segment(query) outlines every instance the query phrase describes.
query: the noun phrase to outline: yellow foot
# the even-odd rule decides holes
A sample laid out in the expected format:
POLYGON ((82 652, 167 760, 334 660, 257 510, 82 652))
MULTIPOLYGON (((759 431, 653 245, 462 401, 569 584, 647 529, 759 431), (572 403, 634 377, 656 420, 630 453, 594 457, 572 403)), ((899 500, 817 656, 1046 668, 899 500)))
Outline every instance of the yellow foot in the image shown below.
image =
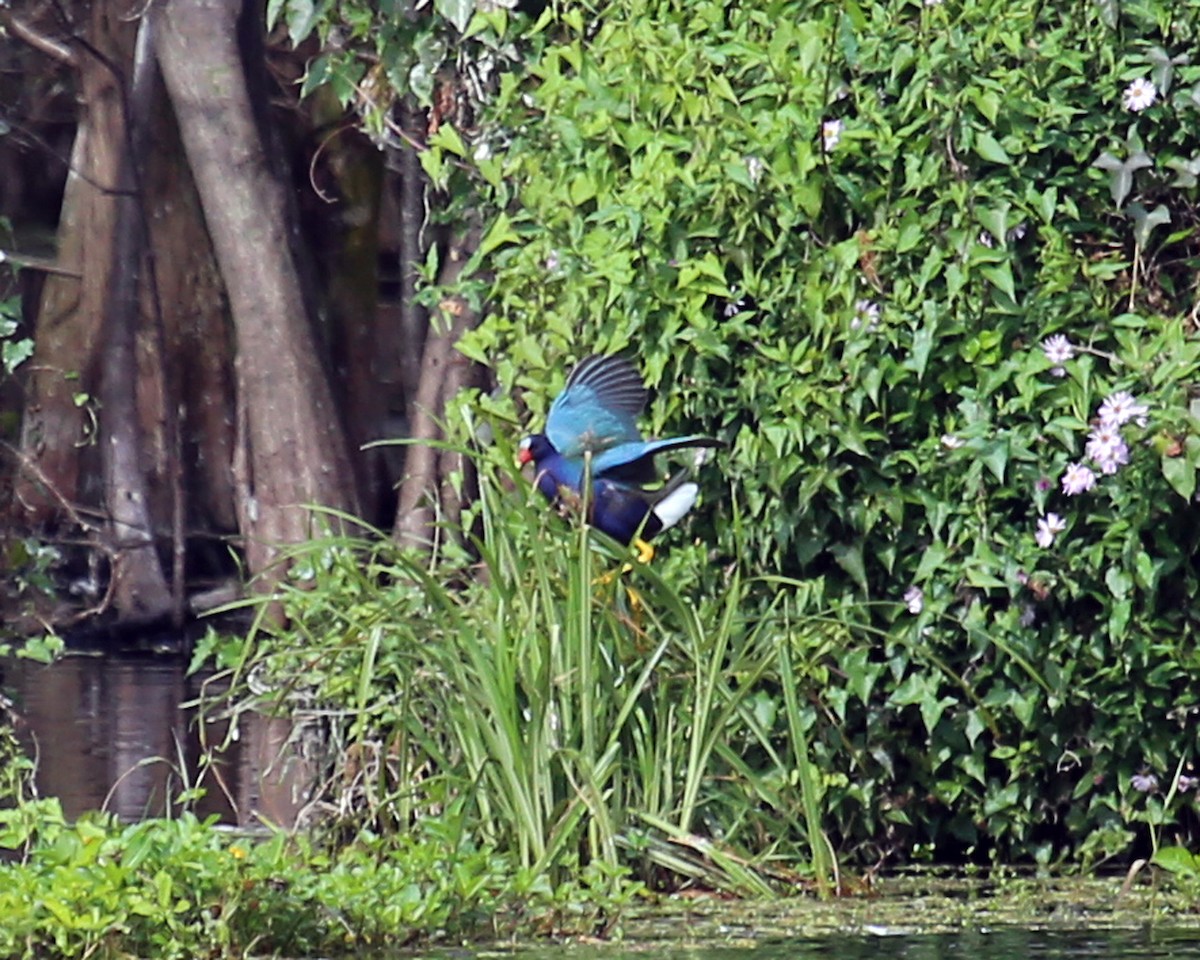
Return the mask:
POLYGON ((633 545, 638 552, 637 561, 643 564, 649 564, 652 560, 655 554, 654 547, 646 541, 640 538, 634 540, 633 545))
POLYGON ((631 563, 624 563, 619 571, 611 571, 594 578, 593 584, 599 586, 604 586, 609 584, 618 576, 622 576, 629 573, 634 569, 631 563))

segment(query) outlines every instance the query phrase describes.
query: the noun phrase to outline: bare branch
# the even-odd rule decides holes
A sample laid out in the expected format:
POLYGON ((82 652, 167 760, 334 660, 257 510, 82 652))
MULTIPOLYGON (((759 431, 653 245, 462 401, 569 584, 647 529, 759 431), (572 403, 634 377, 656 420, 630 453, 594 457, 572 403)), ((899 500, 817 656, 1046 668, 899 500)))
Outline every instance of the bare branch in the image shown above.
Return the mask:
POLYGON ((15 37, 34 49, 58 61, 73 67, 78 66, 78 58, 76 52, 70 45, 45 34, 15 14, 9 14, 3 18, 4 27, 15 37))

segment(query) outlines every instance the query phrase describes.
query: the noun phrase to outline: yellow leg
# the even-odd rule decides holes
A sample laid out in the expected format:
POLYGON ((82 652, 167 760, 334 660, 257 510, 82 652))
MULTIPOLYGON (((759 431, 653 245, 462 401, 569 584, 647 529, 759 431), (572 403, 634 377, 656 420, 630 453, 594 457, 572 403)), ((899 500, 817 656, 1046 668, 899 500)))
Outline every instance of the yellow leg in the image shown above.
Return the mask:
POLYGON ((640 538, 636 538, 632 544, 638 552, 637 561, 643 564, 649 564, 652 560, 655 554, 654 547, 646 541, 640 538))

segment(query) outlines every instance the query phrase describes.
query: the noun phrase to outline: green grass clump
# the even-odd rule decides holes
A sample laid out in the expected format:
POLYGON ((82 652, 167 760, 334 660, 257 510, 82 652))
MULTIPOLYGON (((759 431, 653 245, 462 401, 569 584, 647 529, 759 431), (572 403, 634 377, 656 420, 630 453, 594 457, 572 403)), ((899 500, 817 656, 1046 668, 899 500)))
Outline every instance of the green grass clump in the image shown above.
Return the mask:
POLYGON ((803 586, 779 580, 777 603, 751 619, 740 608, 747 587, 735 564, 729 568, 723 594, 696 601, 670 579, 673 562, 628 566, 625 552, 583 525, 562 522, 514 475, 506 449, 475 456, 480 491, 457 542, 451 530, 437 557, 400 549, 386 539, 317 541, 293 558, 290 577, 272 599, 286 619, 281 629, 264 616, 244 643, 212 640, 233 674, 233 695, 240 708, 319 713, 329 750, 324 800, 343 836, 361 829, 399 837, 435 815, 554 885, 569 880, 587 866, 601 870, 619 890, 629 875, 669 889, 687 880, 760 896, 809 880, 823 889, 833 870, 820 826, 821 780, 810 765, 807 748, 823 652, 850 632, 838 620, 804 615, 803 586))

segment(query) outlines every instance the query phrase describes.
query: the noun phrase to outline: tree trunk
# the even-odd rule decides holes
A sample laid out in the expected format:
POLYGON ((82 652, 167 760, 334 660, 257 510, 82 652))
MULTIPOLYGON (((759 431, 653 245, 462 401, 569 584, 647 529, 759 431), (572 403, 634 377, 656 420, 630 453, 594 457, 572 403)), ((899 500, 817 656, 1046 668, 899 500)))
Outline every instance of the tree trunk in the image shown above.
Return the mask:
MULTIPOLYGON (((419 387, 422 355, 429 322, 428 312, 417 302, 419 271, 425 259, 425 244, 421 241, 426 222, 426 185, 416 148, 405 142, 399 149, 400 195, 400 319, 402 346, 400 365, 405 401, 411 404, 419 387)), ((401 115, 404 128, 412 133, 418 113, 410 102, 411 98, 406 98, 401 105, 401 115)))
MULTIPOLYGON (((442 503, 441 494, 448 493, 453 514, 458 512, 458 496, 449 482, 451 472, 462 473, 462 459, 451 452, 440 452, 431 442, 443 439, 441 425, 447 405, 466 382, 466 369, 470 362, 453 348, 462 334, 474 326, 477 317, 461 298, 454 298, 439 304, 439 322, 432 323, 426 335, 417 393, 409 408, 410 441, 405 460, 405 475, 401 485, 393 534, 401 544, 427 551, 433 548, 435 541, 435 520, 442 503)), ((477 248, 479 235, 477 228, 472 228, 450 245, 439 282, 447 286, 456 280, 471 253, 477 248)))
MULTIPOLYGON (((154 76, 148 21, 139 23, 136 55, 115 62, 133 62, 133 80, 126 91, 108 85, 91 103, 112 116, 105 126, 112 131, 117 186, 111 247, 112 257, 105 314, 100 393, 101 452, 112 555, 112 598, 121 623, 135 623, 160 621, 172 610, 182 611, 181 604, 173 603, 158 556, 148 494, 143 441, 138 414, 136 346, 145 240, 140 182, 135 168, 149 132, 154 76)), ((93 34, 103 33, 99 25, 93 34)))
MULTIPOLYGON (((90 7, 87 44, 78 44, 73 62, 78 68, 83 115, 76 134, 59 227, 59 262, 79 277, 52 275, 43 288, 22 436, 23 467, 15 483, 15 509, 24 526, 49 532, 65 520, 79 520, 78 507, 105 505, 107 517, 105 553, 112 559, 110 596, 120 623, 134 624, 161 619, 174 607, 156 550, 156 525, 150 502, 145 439, 139 427, 139 279, 144 246, 143 217, 136 192, 135 157, 126 132, 124 66, 132 63, 136 23, 124 6, 99 0, 90 7)), ((152 78, 143 83, 143 104, 149 104, 152 78)))
POLYGON ((355 514, 359 508, 350 456, 315 340, 297 269, 288 241, 285 186, 272 175, 254 117, 238 48, 238 27, 242 0, 168 0, 158 11, 162 18, 158 54, 228 293, 237 339, 238 420, 243 426, 238 512, 251 573, 266 571, 281 546, 301 541, 311 535, 308 505, 316 504, 355 514))

